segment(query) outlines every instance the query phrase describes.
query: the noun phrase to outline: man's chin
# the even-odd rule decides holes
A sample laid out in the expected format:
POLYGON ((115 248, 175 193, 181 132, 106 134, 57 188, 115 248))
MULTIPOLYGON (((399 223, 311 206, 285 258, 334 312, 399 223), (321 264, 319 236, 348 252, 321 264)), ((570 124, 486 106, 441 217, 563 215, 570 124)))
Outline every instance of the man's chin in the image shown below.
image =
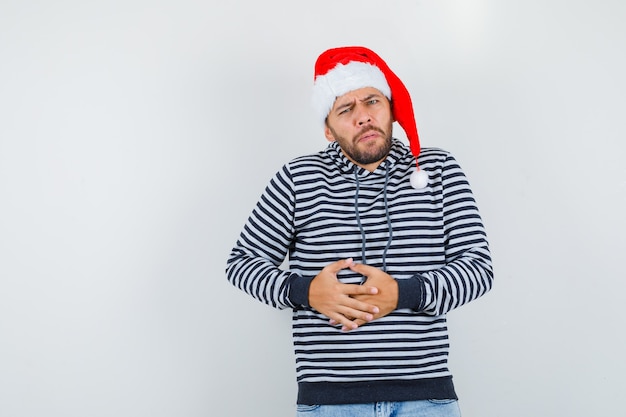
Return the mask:
POLYGON ((361 153, 355 157, 353 155, 353 159, 360 164, 366 165, 382 161, 387 155, 387 153, 369 153, 365 154, 361 153))
POLYGON ((364 149, 357 153, 358 158, 353 158, 363 164, 370 164, 375 162, 380 161, 385 158, 388 154, 390 148, 382 144, 375 144, 373 143, 364 149))

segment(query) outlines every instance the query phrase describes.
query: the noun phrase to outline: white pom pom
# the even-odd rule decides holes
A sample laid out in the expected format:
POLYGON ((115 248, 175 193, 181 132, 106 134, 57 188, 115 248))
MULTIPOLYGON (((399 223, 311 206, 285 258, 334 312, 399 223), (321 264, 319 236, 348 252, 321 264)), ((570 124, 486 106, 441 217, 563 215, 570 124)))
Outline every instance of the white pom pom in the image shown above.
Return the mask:
POLYGON ((410 178, 410 182, 413 188, 417 189, 421 189, 426 187, 428 183, 429 178, 427 173, 425 171, 417 169, 411 174, 410 178))

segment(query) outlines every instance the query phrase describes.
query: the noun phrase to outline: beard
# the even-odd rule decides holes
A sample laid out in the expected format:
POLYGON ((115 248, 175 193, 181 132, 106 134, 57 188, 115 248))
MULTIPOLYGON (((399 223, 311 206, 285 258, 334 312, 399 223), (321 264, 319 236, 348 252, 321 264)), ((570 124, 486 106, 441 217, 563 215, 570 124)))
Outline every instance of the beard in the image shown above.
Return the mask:
POLYGON ((377 127, 370 126, 361 131, 351 139, 347 139, 336 134, 331 127, 331 131, 342 150, 346 155, 350 159, 358 164, 366 165, 381 161, 387 157, 392 145, 392 135, 377 127), (377 131, 382 134, 384 140, 359 145, 357 138, 371 130, 377 131))

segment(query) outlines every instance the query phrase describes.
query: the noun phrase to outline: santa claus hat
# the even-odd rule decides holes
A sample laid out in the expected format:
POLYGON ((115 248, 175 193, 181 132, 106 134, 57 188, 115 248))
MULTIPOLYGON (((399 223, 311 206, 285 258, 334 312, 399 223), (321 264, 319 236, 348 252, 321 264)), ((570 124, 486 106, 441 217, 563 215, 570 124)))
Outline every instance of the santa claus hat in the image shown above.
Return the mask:
MULTIPOLYGON (((372 87, 382 92, 392 103, 393 117, 404 130, 408 139, 411 151, 417 160, 420 150, 420 144, 410 96, 402 81, 394 74, 383 60, 375 53, 367 48, 356 46, 349 46, 329 49, 321 54, 316 61, 312 102, 314 109, 323 124, 338 97, 359 88, 372 87)), ((416 171, 412 173, 410 180, 413 187, 418 189, 426 186, 428 182, 428 176, 425 172, 420 170, 416 161, 416 171)))

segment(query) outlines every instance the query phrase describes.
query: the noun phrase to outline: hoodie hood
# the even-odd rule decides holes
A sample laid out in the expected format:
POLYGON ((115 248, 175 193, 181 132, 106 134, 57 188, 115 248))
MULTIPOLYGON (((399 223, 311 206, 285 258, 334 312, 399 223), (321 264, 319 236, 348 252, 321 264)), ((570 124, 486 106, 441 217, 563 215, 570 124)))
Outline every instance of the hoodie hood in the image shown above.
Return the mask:
POLYGON ((384 182, 385 176, 394 171, 397 165, 405 165, 400 163, 410 164, 414 164, 414 158, 409 148, 398 139, 392 137, 392 144, 388 155, 375 170, 371 172, 355 164, 346 157, 341 150, 338 142, 331 142, 327 147, 326 152, 331 159, 342 173, 347 176, 354 177, 355 170, 360 181, 364 181, 368 183, 377 181, 384 182))

